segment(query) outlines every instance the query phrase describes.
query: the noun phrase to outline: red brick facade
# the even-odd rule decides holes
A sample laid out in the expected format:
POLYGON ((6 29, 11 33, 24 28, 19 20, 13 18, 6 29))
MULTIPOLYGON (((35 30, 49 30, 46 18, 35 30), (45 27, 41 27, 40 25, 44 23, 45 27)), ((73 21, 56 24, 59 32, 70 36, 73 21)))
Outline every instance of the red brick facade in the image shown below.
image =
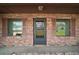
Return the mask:
POLYGON ((24 46, 31 45, 32 47, 33 43, 33 18, 46 18, 46 30, 47 34, 46 32, 46 38, 47 46, 54 45, 62 45, 60 46, 69 45, 76 45, 79 41, 78 42, 79 38, 79 18, 77 13, 77 15, 75 14, 41 14, 43 13, 39 14, 24 14, 20 13, 22 14, 1 14, 4 15, 0 17, 0 32, 3 32, 1 33, 0 33, 1 39, 0 39, 2 44, 4 45, 11 46, 15 45, 16 46, 22 46, 23 45, 24 46), (23 22, 23 33, 22 37, 10 36, 7 35, 7 22, 8 18, 18 18, 22 20, 23 22), (56 19, 70 19, 70 24, 71 28, 70 29, 70 36, 64 36, 66 37, 61 36, 59 37, 55 35, 56 30, 55 26, 56 28, 56 19))

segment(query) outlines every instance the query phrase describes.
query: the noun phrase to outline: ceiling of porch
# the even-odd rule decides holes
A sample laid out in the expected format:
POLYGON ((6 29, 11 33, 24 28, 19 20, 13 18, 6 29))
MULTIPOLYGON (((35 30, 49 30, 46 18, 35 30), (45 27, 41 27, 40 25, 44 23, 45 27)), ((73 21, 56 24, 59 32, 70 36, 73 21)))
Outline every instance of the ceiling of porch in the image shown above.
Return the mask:
POLYGON ((70 13, 68 14, 75 14, 73 13, 78 14, 79 14, 79 4, 77 3, 21 3, 23 4, 19 3, 0 3, 0 13, 68 13, 66 14, 70 13), (39 6, 43 6, 43 10, 39 11, 38 8, 39 6))

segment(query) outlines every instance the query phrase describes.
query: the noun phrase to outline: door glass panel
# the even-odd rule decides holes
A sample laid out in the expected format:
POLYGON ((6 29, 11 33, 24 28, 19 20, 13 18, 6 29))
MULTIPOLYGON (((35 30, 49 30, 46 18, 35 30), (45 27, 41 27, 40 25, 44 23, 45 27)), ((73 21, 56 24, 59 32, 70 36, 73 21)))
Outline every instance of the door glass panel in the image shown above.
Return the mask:
POLYGON ((36 38, 44 38, 44 22, 42 21, 37 21, 36 24, 36 38))
POLYGON ((44 37, 44 31, 42 30, 37 30, 36 33, 36 37, 44 37))
POLYGON ((44 27, 44 22, 36 22, 36 28, 39 29, 43 29, 44 27))

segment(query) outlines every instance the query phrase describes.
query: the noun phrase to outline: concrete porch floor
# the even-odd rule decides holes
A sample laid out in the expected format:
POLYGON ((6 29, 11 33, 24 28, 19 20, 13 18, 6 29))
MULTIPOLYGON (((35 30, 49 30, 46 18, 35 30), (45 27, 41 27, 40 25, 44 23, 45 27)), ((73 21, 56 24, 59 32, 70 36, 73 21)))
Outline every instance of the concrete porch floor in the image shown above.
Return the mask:
POLYGON ((10 55, 14 54, 19 55, 79 55, 79 46, 18 46, 14 47, 11 47, 7 48, 9 47, 4 47, 0 48, 0 55, 10 55))

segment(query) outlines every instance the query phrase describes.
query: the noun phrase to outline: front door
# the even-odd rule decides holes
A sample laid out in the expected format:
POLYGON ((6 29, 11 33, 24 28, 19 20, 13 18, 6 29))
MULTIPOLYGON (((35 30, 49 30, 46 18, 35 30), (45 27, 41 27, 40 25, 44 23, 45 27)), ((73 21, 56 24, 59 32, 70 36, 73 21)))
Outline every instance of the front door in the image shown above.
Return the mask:
POLYGON ((34 18, 34 45, 45 45, 46 43, 46 19, 44 18, 34 18))

